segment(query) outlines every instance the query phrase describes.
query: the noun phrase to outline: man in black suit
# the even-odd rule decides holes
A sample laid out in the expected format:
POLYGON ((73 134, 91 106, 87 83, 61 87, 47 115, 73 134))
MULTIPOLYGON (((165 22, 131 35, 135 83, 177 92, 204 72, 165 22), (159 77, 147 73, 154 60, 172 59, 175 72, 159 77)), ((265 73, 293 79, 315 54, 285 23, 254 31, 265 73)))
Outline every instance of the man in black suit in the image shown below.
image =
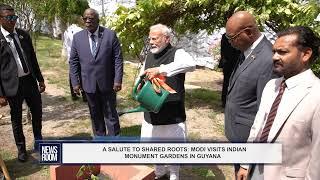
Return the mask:
POLYGON ((222 97, 221 95, 222 106, 225 107, 226 102, 226 98, 228 89, 229 81, 231 75, 235 67, 240 54, 240 51, 233 47, 231 45, 226 37, 226 36, 225 32, 222 36, 221 41, 221 46, 220 51, 221 59, 220 59, 218 67, 223 69, 223 74, 224 78, 223 78, 222 97))
MULTIPOLYGON (((45 92, 45 86, 43 77, 41 73, 33 47, 31 38, 28 33, 20 29, 15 28, 16 21, 18 17, 12 7, 8 5, 0 5, 0 22, 1 26, 0 37, 1 42, 0 49, 0 107, 9 104, 10 110, 13 133, 18 150, 18 160, 24 163, 27 159, 27 156, 25 138, 23 133, 22 120, 22 104, 25 99, 30 109, 32 116, 32 123, 34 138, 35 140, 41 140, 42 138, 41 130, 42 126, 42 102, 40 93, 45 92)), ((38 148, 36 141, 34 147, 37 152, 38 148)))

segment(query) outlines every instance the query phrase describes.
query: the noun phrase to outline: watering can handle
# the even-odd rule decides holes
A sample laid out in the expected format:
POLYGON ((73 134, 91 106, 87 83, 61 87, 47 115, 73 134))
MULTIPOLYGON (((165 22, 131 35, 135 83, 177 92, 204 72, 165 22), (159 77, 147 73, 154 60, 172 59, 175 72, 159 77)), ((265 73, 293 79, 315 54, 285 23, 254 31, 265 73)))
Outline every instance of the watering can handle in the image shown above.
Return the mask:
POLYGON ((137 81, 133 89, 132 95, 134 98, 137 94, 137 90, 139 85, 143 79, 144 79, 145 75, 141 75, 143 76, 140 76, 139 80, 137 81))

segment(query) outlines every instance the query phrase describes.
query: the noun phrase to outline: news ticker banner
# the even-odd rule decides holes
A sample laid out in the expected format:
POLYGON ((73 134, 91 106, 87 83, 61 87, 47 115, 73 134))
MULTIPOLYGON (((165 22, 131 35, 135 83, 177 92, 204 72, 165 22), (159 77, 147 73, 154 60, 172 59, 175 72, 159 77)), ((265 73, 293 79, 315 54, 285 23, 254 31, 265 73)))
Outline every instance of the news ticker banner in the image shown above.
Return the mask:
POLYGON ((239 143, 231 144, 233 143, 111 143, 95 142, 91 143, 79 142, 65 142, 51 143, 40 143, 40 163, 43 164, 165 164, 221 164, 238 163, 249 164, 254 163, 277 164, 282 163, 282 144, 239 143))

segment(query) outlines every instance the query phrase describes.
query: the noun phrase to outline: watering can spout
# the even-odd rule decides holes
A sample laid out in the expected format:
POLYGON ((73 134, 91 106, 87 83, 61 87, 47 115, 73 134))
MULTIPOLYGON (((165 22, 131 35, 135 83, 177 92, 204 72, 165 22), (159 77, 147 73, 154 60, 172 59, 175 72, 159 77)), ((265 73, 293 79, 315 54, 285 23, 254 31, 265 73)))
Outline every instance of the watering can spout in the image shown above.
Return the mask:
POLYGON ((124 114, 130 113, 141 112, 147 112, 149 111, 145 108, 141 106, 140 106, 136 107, 136 108, 125 111, 118 112, 118 115, 121 116, 124 114))

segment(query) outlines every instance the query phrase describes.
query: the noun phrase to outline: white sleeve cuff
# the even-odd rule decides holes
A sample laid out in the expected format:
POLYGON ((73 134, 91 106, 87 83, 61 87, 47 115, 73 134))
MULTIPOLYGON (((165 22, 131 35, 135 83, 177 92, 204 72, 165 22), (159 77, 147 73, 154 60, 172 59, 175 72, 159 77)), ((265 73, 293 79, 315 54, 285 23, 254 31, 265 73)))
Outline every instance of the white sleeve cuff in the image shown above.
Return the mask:
POLYGON ((159 67, 159 73, 163 75, 166 75, 168 70, 167 70, 165 65, 161 64, 159 67))

